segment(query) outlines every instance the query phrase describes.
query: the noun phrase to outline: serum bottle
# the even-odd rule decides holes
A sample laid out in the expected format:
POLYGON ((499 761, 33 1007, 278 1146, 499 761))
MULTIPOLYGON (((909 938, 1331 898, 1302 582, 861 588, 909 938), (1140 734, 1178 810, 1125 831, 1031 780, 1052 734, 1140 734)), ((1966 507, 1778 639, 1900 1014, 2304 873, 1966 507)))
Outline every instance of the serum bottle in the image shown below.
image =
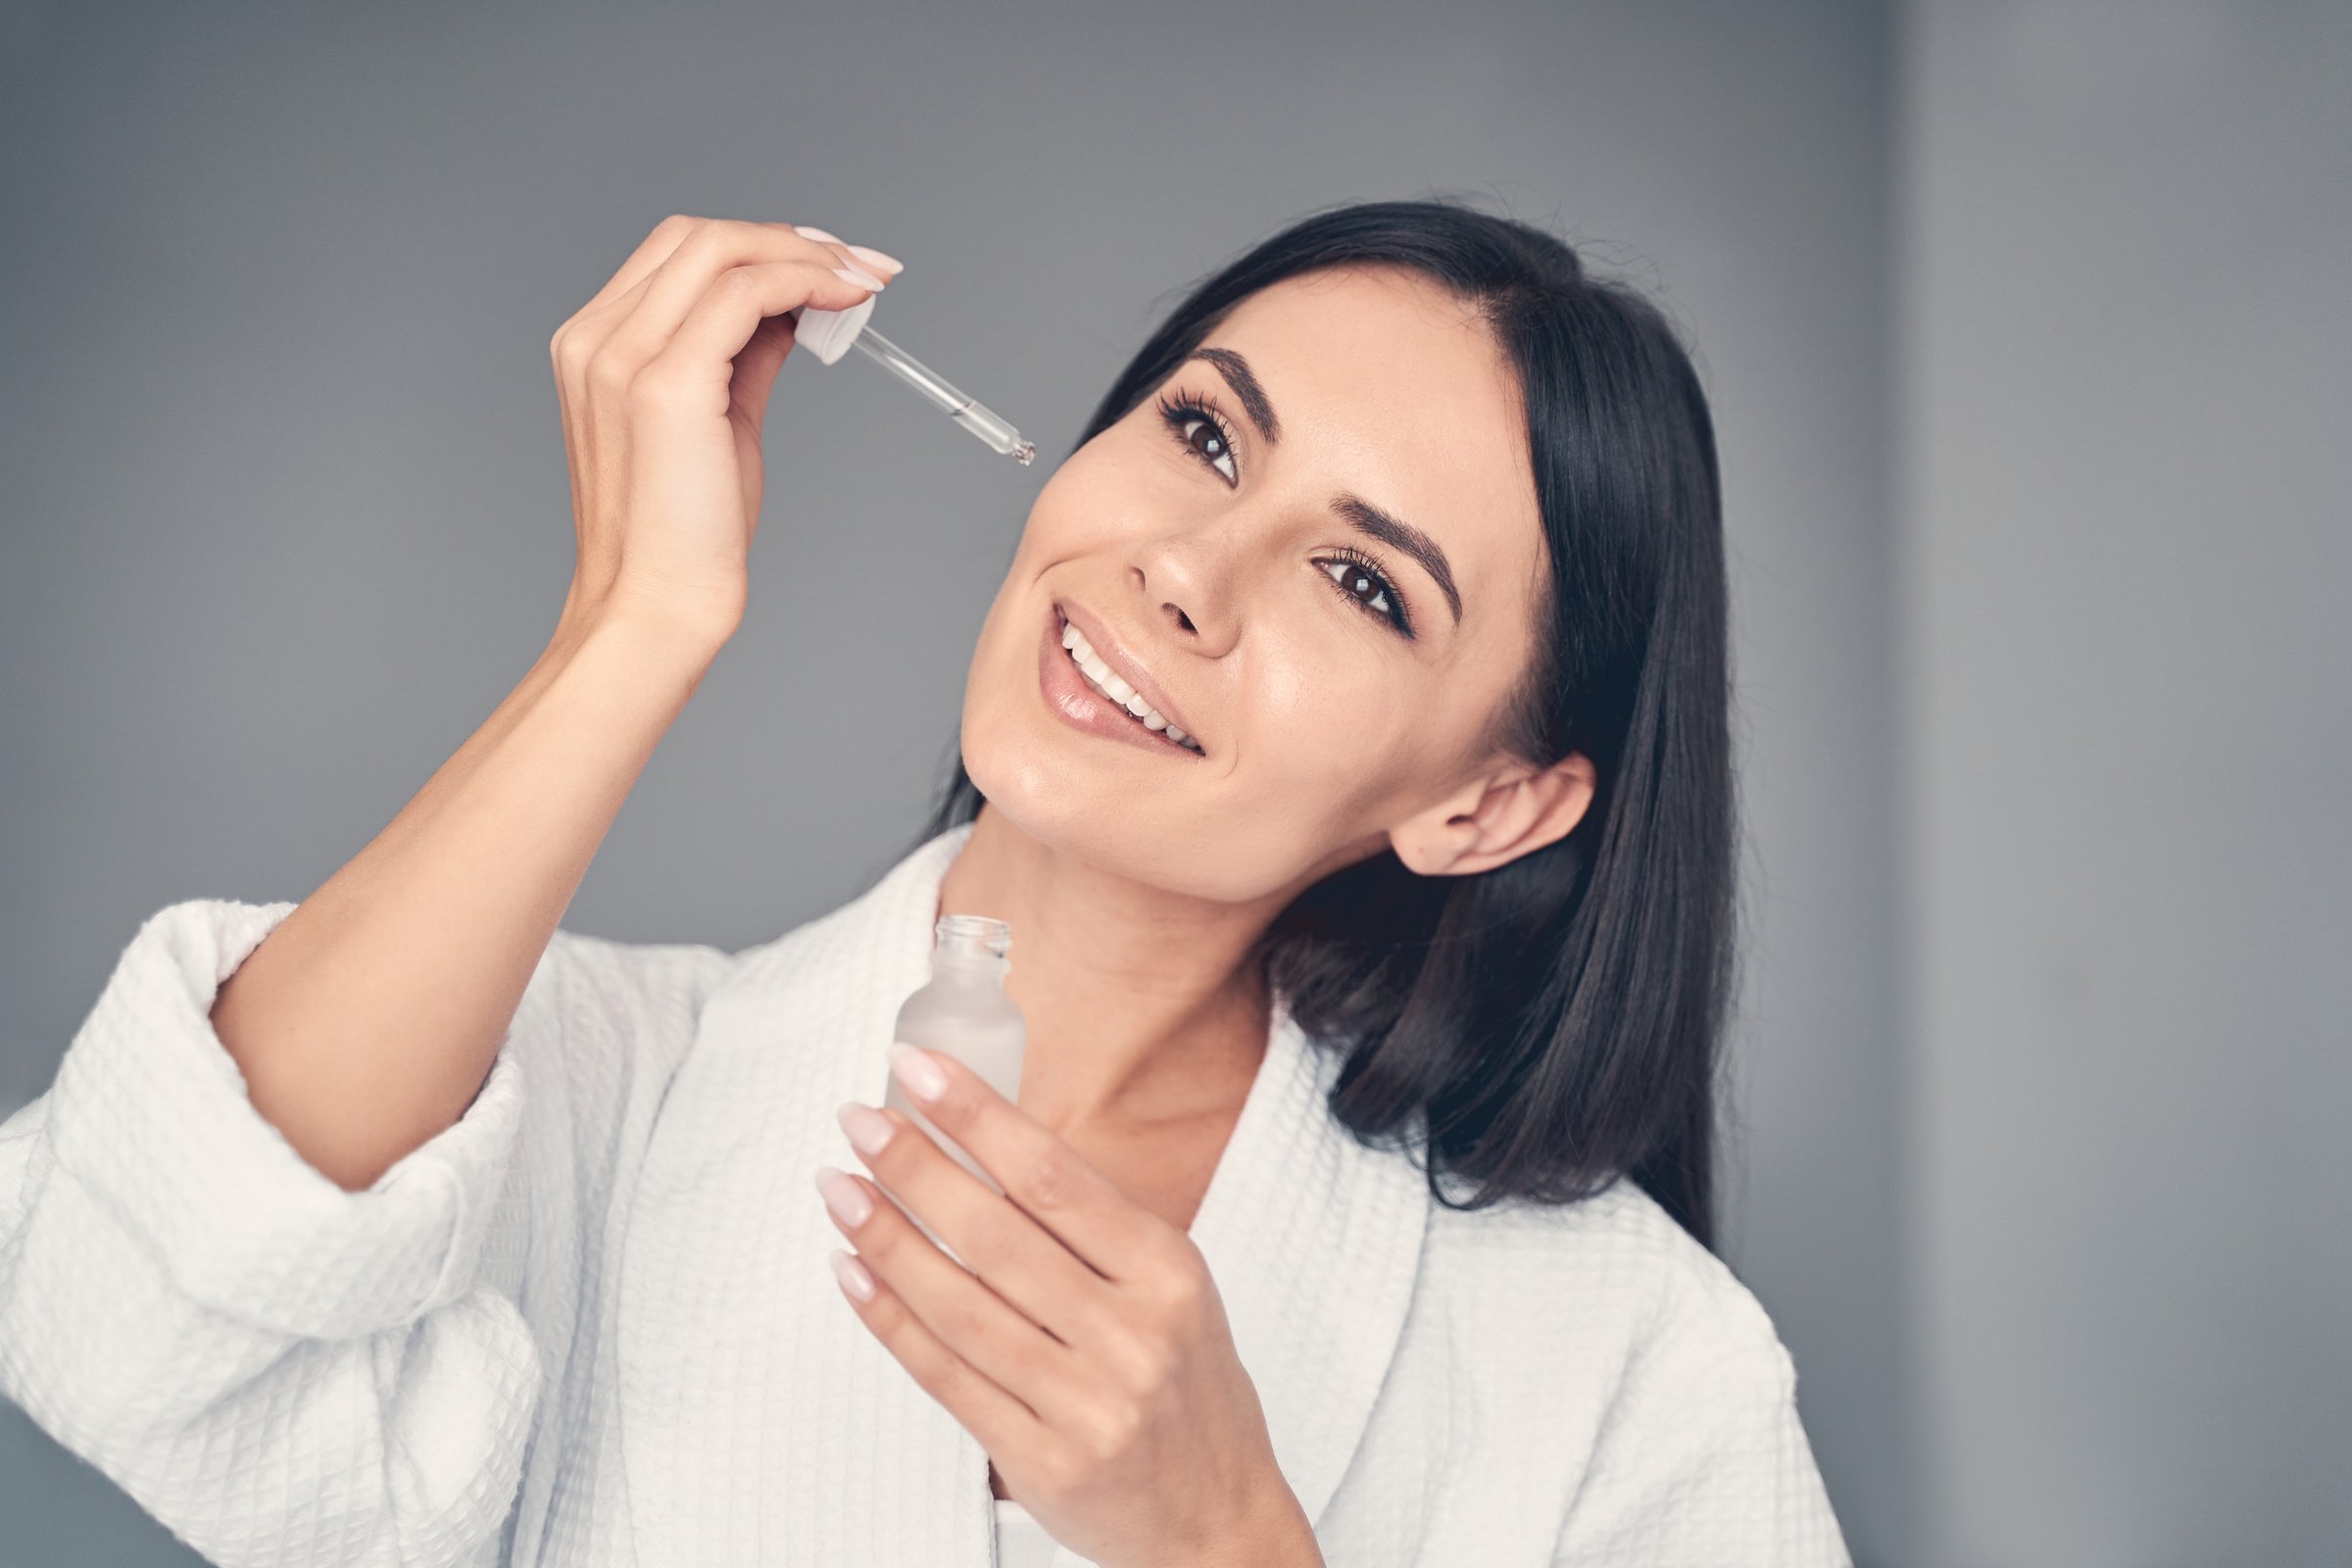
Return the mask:
MULTIPOLYGON (((1026 1041, 1025 1019, 1003 988, 1009 964, 1010 928, 1005 922, 986 916, 949 913, 937 921, 931 980, 908 996, 897 1015, 894 1038, 958 1059, 1009 1101, 1017 1102, 1026 1041)), ((994 1191, 1003 1187, 973 1158, 923 1114, 892 1076, 888 1079, 884 1102, 920 1127, 948 1154, 994 1191)), ((919 1229, 954 1257, 954 1251, 909 1210, 919 1229)))

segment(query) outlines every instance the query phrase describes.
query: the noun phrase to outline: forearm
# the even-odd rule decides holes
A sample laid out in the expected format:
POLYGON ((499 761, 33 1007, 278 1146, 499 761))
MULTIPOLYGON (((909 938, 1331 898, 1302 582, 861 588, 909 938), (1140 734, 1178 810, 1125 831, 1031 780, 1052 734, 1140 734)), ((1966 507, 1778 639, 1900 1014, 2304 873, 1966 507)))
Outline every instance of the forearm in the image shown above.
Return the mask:
POLYGON ((245 1077, 253 1103, 318 1170, 355 1191, 460 1117, 483 1082, 530 977, 629 790, 707 669, 716 648, 633 620, 580 618, 567 613, 546 653, 514 690, 379 835, 291 912, 223 986, 211 1017, 245 1077))

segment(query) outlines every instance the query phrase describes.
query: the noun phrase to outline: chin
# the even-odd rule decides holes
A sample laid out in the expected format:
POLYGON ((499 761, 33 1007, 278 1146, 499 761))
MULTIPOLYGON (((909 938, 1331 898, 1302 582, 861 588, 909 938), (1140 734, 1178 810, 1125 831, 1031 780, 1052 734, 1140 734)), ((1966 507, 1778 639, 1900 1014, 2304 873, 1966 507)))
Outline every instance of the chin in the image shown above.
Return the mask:
POLYGON ((989 736, 967 728, 963 757, 966 770, 987 801, 989 810, 1040 845, 1108 875, 1177 894, 1220 902, 1235 902, 1263 891, 1230 879, 1232 846, 1195 825, 1156 820, 1139 813, 1132 796, 1122 799, 1112 790, 1112 779, 1067 766, 1067 759, 1022 745, 991 745, 989 736))
POLYGON ((1253 902, 1274 894, 1305 871, 1297 857, 1320 824, 1250 808, 1231 799, 1229 777, 1191 759, 1165 759, 1072 726, 1049 709, 1040 689, 1034 641, 1026 636, 984 635, 969 672, 959 734, 963 765, 993 812, 1035 842, 1102 872, 1179 895, 1227 904, 1253 902))
POLYGON ((1217 814, 1208 818, 1142 812, 1131 788, 1121 793, 1116 781, 1062 765, 1067 760, 1017 745, 993 748, 979 736, 965 744, 964 766, 993 812, 1035 842, 1105 874, 1177 895, 1219 904, 1250 904, 1311 881, 1361 854, 1333 857, 1321 873, 1296 860, 1298 847, 1308 841, 1308 832, 1244 835, 1233 824, 1255 813, 1217 814))
POLYGON ((1139 821, 1132 799, 1120 806, 1112 790, 1113 781, 1070 764, 1070 759, 1040 748, 1030 739, 966 725, 963 754, 965 768, 991 809, 1039 844, 1110 873, 1168 887, 1166 859, 1181 859, 1167 854, 1168 831, 1139 821), (1147 843, 1156 843, 1156 850, 1141 850, 1147 843))

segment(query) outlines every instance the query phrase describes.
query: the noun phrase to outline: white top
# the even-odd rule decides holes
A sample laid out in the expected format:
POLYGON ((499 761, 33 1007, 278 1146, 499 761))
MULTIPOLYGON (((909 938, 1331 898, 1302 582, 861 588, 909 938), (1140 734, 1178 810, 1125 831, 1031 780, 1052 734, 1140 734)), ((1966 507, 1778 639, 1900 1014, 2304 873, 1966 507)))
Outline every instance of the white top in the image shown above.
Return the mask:
POLYGON ((994 1503, 998 1547, 997 1568, 1052 1568, 1057 1544, 1019 1501, 1009 1498, 994 1498, 994 1503))
MULTIPOLYGON (((846 1099, 881 1103, 895 1010, 926 977, 939 882, 967 829, 919 848, 854 903, 751 950, 623 944, 559 930, 537 967, 486 1084, 462 1118, 356 1195, 318 1175, 254 1111, 207 1015, 220 984, 295 906, 194 899, 157 911, 128 943, 44 1096, 0 1126, 0 1391, 217 1564, 590 1565, 856 1564, 860 1568, 988 1568, 996 1527, 984 1450, 862 1326, 825 1262, 839 1240, 810 1180, 816 1164, 859 1168, 833 1114, 846 1099)), ((1753 1296, 1631 1183, 1576 1205, 1447 1206, 1405 1154, 1357 1143, 1326 1108, 1337 1058, 1278 1011, 1259 1069, 1193 1223, 1285 1477, 1334 1565, 1845 1565, 1848 1561, 1798 1419, 1792 1364, 1753 1296)), ((1048 1568, 1087 1568, 1059 1547, 1048 1568)))

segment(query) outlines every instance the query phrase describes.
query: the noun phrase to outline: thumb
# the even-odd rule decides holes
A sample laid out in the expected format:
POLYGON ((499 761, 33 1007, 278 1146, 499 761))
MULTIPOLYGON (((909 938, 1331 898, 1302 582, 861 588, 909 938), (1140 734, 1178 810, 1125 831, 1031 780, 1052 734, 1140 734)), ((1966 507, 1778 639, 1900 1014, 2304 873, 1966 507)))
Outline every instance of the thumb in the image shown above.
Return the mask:
POLYGON ((760 428, 776 377, 795 343, 795 322, 789 315, 763 318, 745 347, 733 357, 730 389, 732 406, 753 429, 760 428))

